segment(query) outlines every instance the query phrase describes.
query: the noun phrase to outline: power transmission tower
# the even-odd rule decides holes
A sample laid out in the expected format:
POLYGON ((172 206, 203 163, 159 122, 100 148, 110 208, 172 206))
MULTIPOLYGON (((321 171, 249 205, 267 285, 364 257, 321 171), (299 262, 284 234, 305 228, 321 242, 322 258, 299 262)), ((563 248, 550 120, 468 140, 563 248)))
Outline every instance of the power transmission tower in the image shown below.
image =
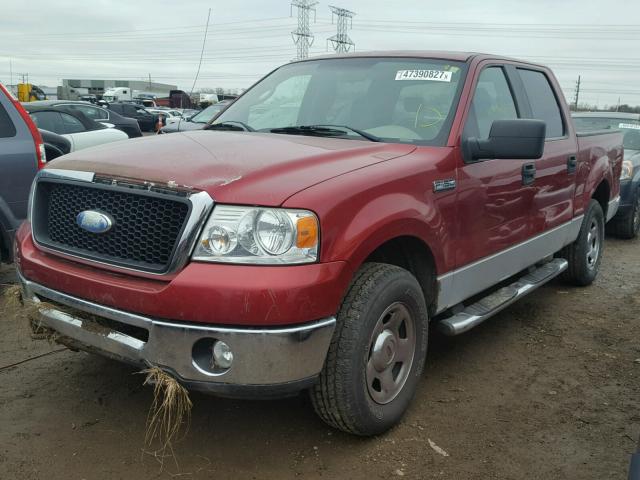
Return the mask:
POLYGON ((578 109, 578 105, 580 89, 581 79, 580 74, 576 83, 574 99, 574 110, 577 111, 578 109))
POLYGON ((332 43, 333 48, 336 53, 346 53, 353 47, 355 50, 355 44, 347 34, 347 30, 352 27, 352 19, 355 14, 354 12, 341 8, 333 6, 329 6, 332 12, 332 24, 335 17, 337 17, 337 34, 329 38, 328 41, 332 43))
POLYGON ((295 6, 297 8, 298 28, 292 32, 292 35, 294 43, 297 47, 297 55, 296 59, 300 60, 308 58, 309 47, 313 44, 314 37, 309 27, 310 19, 310 12, 313 11, 315 24, 316 14, 315 7, 318 3, 317 1, 309 0, 292 0, 291 5, 291 15, 295 6))

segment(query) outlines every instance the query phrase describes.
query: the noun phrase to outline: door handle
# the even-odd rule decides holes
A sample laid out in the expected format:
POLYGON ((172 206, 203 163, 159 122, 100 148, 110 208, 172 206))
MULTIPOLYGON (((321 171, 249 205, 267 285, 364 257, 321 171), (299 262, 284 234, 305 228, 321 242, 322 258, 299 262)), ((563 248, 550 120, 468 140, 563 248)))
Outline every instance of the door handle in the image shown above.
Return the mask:
POLYGON ((523 165, 522 170, 522 182, 525 186, 533 184, 535 180, 536 174, 536 166, 534 163, 531 163, 523 165))
POLYGON ((575 173, 577 169, 577 164, 578 164, 576 155, 572 155, 568 157, 567 164, 567 171, 570 175, 571 174, 575 173))

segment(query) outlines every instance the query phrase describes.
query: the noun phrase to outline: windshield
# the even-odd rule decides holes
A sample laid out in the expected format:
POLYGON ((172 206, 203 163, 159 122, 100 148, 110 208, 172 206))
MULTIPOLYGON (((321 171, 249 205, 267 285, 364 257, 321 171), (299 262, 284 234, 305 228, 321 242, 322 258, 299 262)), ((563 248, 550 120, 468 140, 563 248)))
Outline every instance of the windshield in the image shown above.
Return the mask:
POLYGON ((624 135, 624 148, 631 150, 640 150, 640 120, 603 117, 574 117, 574 124, 578 132, 612 129, 621 130, 624 135))
POLYGON ((211 121, 215 116, 218 113, 224 108, 224 105, 211 105, 190 119, 195 123, 207 123, 211 121))
MULTIPOLYGON (((283 66, 254 86, 220 115, 214 123, 241 122, 255 130, 265 131, 303 125, 346 126, 379 137, 382 141, 436 145, 445 144, 456 108, 458 95, 463 82, 465 64, 458 62, 409 58, 348 58, 308 61, 283 66)), ((344 137, 362 139, 357 133, 345 131, 344 137)))

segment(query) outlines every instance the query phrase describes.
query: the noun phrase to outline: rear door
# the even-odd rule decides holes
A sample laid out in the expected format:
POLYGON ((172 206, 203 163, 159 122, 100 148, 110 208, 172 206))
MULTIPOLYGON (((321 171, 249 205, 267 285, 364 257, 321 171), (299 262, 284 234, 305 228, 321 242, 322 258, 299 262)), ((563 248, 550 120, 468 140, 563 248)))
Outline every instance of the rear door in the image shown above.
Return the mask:
POLYGON ((576 140, 569 128, 564 109, 559 106, 567 103, 554 92, 559 91, 552 81, 552 77, 543 70, 528 66, 517 66, 515 73, 521 83, 524 96, 521 101, 524 118, 533 118, 546 121, 546 139, 543 157, 535 162, 535 183, 537 190, 532 208, 531 221, 536 232, 548 231, 573 219, 573 203, 578 165, 576 140))

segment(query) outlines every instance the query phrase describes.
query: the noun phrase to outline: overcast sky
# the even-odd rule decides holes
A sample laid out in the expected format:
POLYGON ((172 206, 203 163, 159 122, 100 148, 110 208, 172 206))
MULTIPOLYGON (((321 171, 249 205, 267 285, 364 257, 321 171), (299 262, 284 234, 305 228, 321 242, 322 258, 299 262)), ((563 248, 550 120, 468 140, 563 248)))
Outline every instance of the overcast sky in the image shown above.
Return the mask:
MULTIPOLYGON (((11 62, 14 84, 22 73, 28 73, 32 84, 59 86, 63 78, 148 79, 177 85, 188 92, 191 88, 200 53, 208 8, 212 8, 212 18, 202 68, 196 87, 247 87, 273 68, 294 58, 297 53, 290 34, 297 26, 295 15, 291 19, 288 0, 184 1, 94 0, 88 3, 75 0, 4 1, 0 18, 0 82, 9 83, 11 62)), ((375 0, 331 0, 330 4, 354 11, 353 28, 349 33, 358 50, 401 49, 433 49, 486 52, 513 56, 550 65, 558 77, 568 100, 572 102, 577 75, 582 75, 581 102, 615 105, 620 97, 621 103, 640 104, 640 3, 627 0, 539 0, 535 1, 493 0, 432 1, 428 0, 381 1, 375 0)), ((316 39, 310 54, 327 52, 326 39, 335 33, 328 2, 320 1, 316 7, 316 22, 310 25, 316 39)))

